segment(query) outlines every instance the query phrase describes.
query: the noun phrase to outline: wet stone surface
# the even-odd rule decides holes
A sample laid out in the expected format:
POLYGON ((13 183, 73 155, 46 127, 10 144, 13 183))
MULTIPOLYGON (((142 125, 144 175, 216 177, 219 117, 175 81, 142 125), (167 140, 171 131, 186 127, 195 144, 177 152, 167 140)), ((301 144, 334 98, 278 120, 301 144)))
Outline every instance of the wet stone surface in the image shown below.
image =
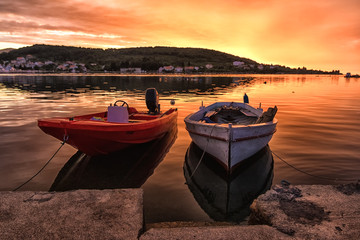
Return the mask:
POLYGON ((359 179, 357 183, 343 184, 334 187, 337 189, 337 190, 347 195, 358 194, 360 194, 360 181, 359 179))
POLYGON ((302 197, 302 192, 299 188, 295 187, 291 187, 288 185, 283 185, 282 187, 276 186, 272 188, 277 194, 275 195, 279 200, 280 209, 289 217, 295 221, 304 224, 308 224, 313 225, 321 223, 324 220, 328 220, 328 216, 329 214, 325 212, 323 207, 318 206, 311 202, 296 200, 302 197))
POLYGON ((290 185, 276 186, 271 190, 262 195, 255 201, 251 207, 252 212, 249 220, 249 224, 263 224, 271 226, 281 232, 298 239, 360 239, 360 203, 359 182, 357 183, 336 186, 326 185, 308 185, 292 186, 290 185))
POLYGON ((319 224, 324 220, 329 220, 328 216, 329 214, 324 211, 324 208, 318 206, 313 203, 309 202, 292 200, 293 201, 282 201, 284 200, 280 201, 280 209, 289 217, 295 221, 304 224, 308 224, 312 225, 319 224))

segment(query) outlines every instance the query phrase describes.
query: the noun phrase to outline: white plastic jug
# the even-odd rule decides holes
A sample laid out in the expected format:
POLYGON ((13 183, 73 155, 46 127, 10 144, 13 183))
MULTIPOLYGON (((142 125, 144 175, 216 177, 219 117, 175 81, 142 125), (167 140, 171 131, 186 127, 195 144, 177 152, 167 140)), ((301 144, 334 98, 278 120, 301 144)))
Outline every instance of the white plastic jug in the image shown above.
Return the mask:
POLYGON ((108 109, 107 121, 109 122, 120 123, 128 123, 129 116, 127 107, 117 106, 109 106, 108 109))

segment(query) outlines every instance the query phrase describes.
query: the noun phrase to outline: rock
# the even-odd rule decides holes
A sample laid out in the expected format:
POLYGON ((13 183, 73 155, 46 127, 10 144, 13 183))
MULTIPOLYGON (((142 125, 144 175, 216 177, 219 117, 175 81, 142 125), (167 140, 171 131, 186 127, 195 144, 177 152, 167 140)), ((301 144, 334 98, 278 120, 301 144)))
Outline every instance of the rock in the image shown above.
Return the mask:
POLYGON ((276 186, 271 190, 260 196, 251 206, 251 215, 249 219, 249 224, 266 224, 290 236, 301 239, 360 239, 360 194, 357 194, 357 184, 346 186, 335 186, 316 185, 289 187, 276 186), (349 189, 353 189, 351 192, 349 195, 349 189))
POLYGON ((360 179, 357 183, 343 184, 336 186, 335 188, 339 191, 347 195, 358 194, 360 194, 360 179))

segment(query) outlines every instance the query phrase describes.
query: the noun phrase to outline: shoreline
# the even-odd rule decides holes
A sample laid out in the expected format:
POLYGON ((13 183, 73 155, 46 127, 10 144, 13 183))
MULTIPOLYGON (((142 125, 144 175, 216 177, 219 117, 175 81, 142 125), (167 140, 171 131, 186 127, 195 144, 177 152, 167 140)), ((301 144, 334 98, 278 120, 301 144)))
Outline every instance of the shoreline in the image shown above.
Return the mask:
MULTIPOLYGON (((139 77, 228 77, 251 76, 274 76, 281 75, 279 76, 288 75, 299 75, 303 76, 307 75, 316 76, 314 75, 325 76, 341 76, 345 77, 345 74, 332 74, 326 73, 322 74, 316 73, 313 74, 309 73, 305 74, 293 73, 130 73, 102 72, 98 72, 76 73, 66 73, 44 72, 0 72, 0 76, 8 76, 6 75, 13 76, 17 75, 24 76, 82 76, 119 76, 124 77, 128 76, 139 77)), ((349 78, 354 78, 353 76, 349 78)))

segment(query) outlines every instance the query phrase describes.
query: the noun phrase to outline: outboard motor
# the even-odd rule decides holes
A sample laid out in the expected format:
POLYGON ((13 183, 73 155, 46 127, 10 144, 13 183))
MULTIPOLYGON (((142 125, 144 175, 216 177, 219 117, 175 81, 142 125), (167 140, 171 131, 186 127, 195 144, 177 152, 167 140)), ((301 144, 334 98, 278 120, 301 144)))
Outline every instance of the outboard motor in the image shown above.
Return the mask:
POLYGON ((245 93, 243 97, 244 103, 250 104, 249 103, 249 99, 246 93, 245 93))
POLYGON ((157 90, 154 88, 148 88, 146 91, 145 95, 146 105, 149 110, 149 113, 151 113, 155 114, 160 112, 159 96, 157 90))

